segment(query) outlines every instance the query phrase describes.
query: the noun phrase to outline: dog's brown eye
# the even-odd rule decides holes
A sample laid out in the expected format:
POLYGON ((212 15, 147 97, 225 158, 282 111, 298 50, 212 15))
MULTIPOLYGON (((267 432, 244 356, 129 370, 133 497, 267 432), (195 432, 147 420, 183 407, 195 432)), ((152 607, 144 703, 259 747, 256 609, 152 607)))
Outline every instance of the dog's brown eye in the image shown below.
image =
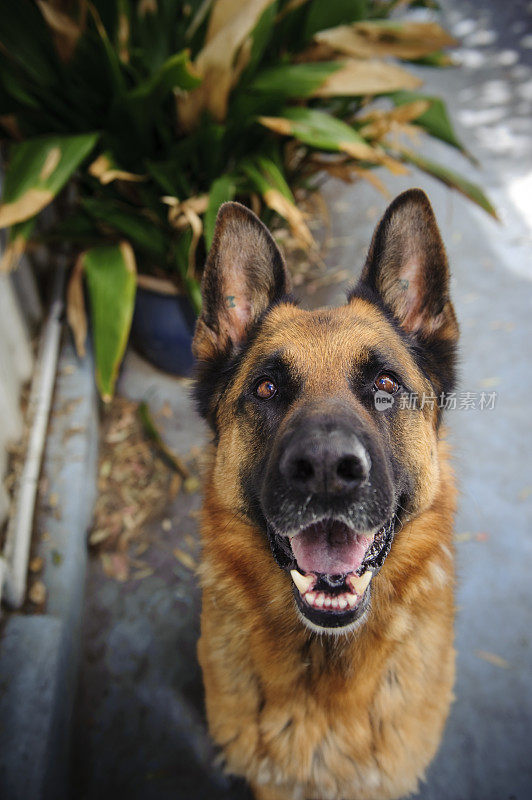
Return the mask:
POLYGON ((376 380, 374 385, 377 390, 383 391, 390 394, 395 394, 399 390, 400 386, 396 379, 389 374, 383 373, 376 380))
POLYGON ((277 388, 273 382, 267 379, 263 379, 265 380, 260 381, 256 387, 255 392, 256 396, 263 400, 267 400, 272 398, 277 392, 277 388))

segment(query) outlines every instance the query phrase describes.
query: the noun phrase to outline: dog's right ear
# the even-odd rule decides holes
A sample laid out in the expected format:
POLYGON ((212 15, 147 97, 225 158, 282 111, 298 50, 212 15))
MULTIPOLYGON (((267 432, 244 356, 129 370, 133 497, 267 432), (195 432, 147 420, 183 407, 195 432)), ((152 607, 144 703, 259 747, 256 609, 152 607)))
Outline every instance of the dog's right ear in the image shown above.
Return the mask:
POLYGON ((230 355, 243 343, 252 325, 271 304, 281 299, 289 290, 289 280, 282 255, 268 230, 254 213, 239 203, 229 202, 221 206, 217 217, 213 241, 207 260, 203 276, 202 289, 203 308, 197 322, 193 344, 193 353, 199 361, 211 361, 223 354, 230 355))

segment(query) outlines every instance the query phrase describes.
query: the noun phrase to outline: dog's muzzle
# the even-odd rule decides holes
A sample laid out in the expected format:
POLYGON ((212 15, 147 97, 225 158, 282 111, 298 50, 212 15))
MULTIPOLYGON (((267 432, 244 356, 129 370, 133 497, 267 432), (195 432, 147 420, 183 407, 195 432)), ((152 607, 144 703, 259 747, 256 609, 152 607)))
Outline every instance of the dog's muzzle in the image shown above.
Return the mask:
POLYGON ((268 531, 272 553, 279 566, 290 572, 296 604, 303 618, 317 629, 337 630, 348 628, 361 619, 369 604, 371 581, 380 570, 391 548, 395 527, 395 515, 374 534, 363 535, 354 531, 342 521, 327 518, 290 535, 277 534, 270 525, 268 531))

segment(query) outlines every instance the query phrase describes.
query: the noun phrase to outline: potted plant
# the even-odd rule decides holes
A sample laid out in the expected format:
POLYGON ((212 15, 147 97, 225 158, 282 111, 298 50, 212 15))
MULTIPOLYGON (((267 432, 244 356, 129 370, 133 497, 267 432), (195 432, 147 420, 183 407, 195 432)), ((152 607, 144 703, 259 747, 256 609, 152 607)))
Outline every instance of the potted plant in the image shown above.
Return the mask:
POLYGON ((444 167, 424 160, 398 133, 423 130, 465 153, 452 128, 442 101, 419 93, 420 80, 398 61, 444 66, 450 61, 444 51, 455 42, 437 23, 394 18, 395 0, 247 0, 237 6, 227 0, 137 0, 20 1, 0 9, 0 125, 9 147, 0 216, 0 226, 9 228, 9 243, 3 258, 3 269, 12 268, 32 237, 51 242, 67 242, 78 254, 68 287, 68 314, 79 351, 83 349, 87 328, 82 280, 84 276, 91 308, 99 392, 106 401, 112 397, 117 372, 127 343, 137 295, 135 342, 149 354, 149 336, 173 313, 178 314, 174 332, 183 339, 181 364, 159 363, 166 368, 187 370, 191 364, 190 333, 200 302, 200 266, 211 242, 217 208, 232 197, 253 206, 268 223, 282 218, 304 249, 313 246, 312 236, 293 196, 298 187, 313 189, 318 172, 379 181, 372 170, 380 165, 397 174, 413 164, 462 192, 494 215, 494 210, 480 189, 444 167), (67 212, 51 226, 35 227, 36 218, 67 184, 73 186, 67 212), (162 295, 162 309, 152 311, 156 295, 162 295))

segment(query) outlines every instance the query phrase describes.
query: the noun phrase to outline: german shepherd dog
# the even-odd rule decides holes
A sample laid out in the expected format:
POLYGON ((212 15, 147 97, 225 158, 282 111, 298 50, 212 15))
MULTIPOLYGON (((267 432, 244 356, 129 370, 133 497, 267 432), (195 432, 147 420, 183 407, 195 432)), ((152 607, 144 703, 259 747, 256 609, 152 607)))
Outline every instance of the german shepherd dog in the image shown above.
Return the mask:
POLYGON ((246 207, 231 202, 221 206, 203 280, 203 309, 195 330, 194 351, 198 361, 195 401, 213 431, 202 516, 202 614, 199 656, 204 678, 209 729, 229 772, 247 778, 258 800, 385 800, 413 793, 437 749, 451 702, 454 673, 453 624, 453 522, 455 490, 442 430, 439 397, 453 389, 458 328, 449 293, 449 267, 432 208, 425 194, 416 188, 396 197, 377 226, 360 279, 341 308, 302 310, 290 295, 284 260, 267 228, 246 207))

